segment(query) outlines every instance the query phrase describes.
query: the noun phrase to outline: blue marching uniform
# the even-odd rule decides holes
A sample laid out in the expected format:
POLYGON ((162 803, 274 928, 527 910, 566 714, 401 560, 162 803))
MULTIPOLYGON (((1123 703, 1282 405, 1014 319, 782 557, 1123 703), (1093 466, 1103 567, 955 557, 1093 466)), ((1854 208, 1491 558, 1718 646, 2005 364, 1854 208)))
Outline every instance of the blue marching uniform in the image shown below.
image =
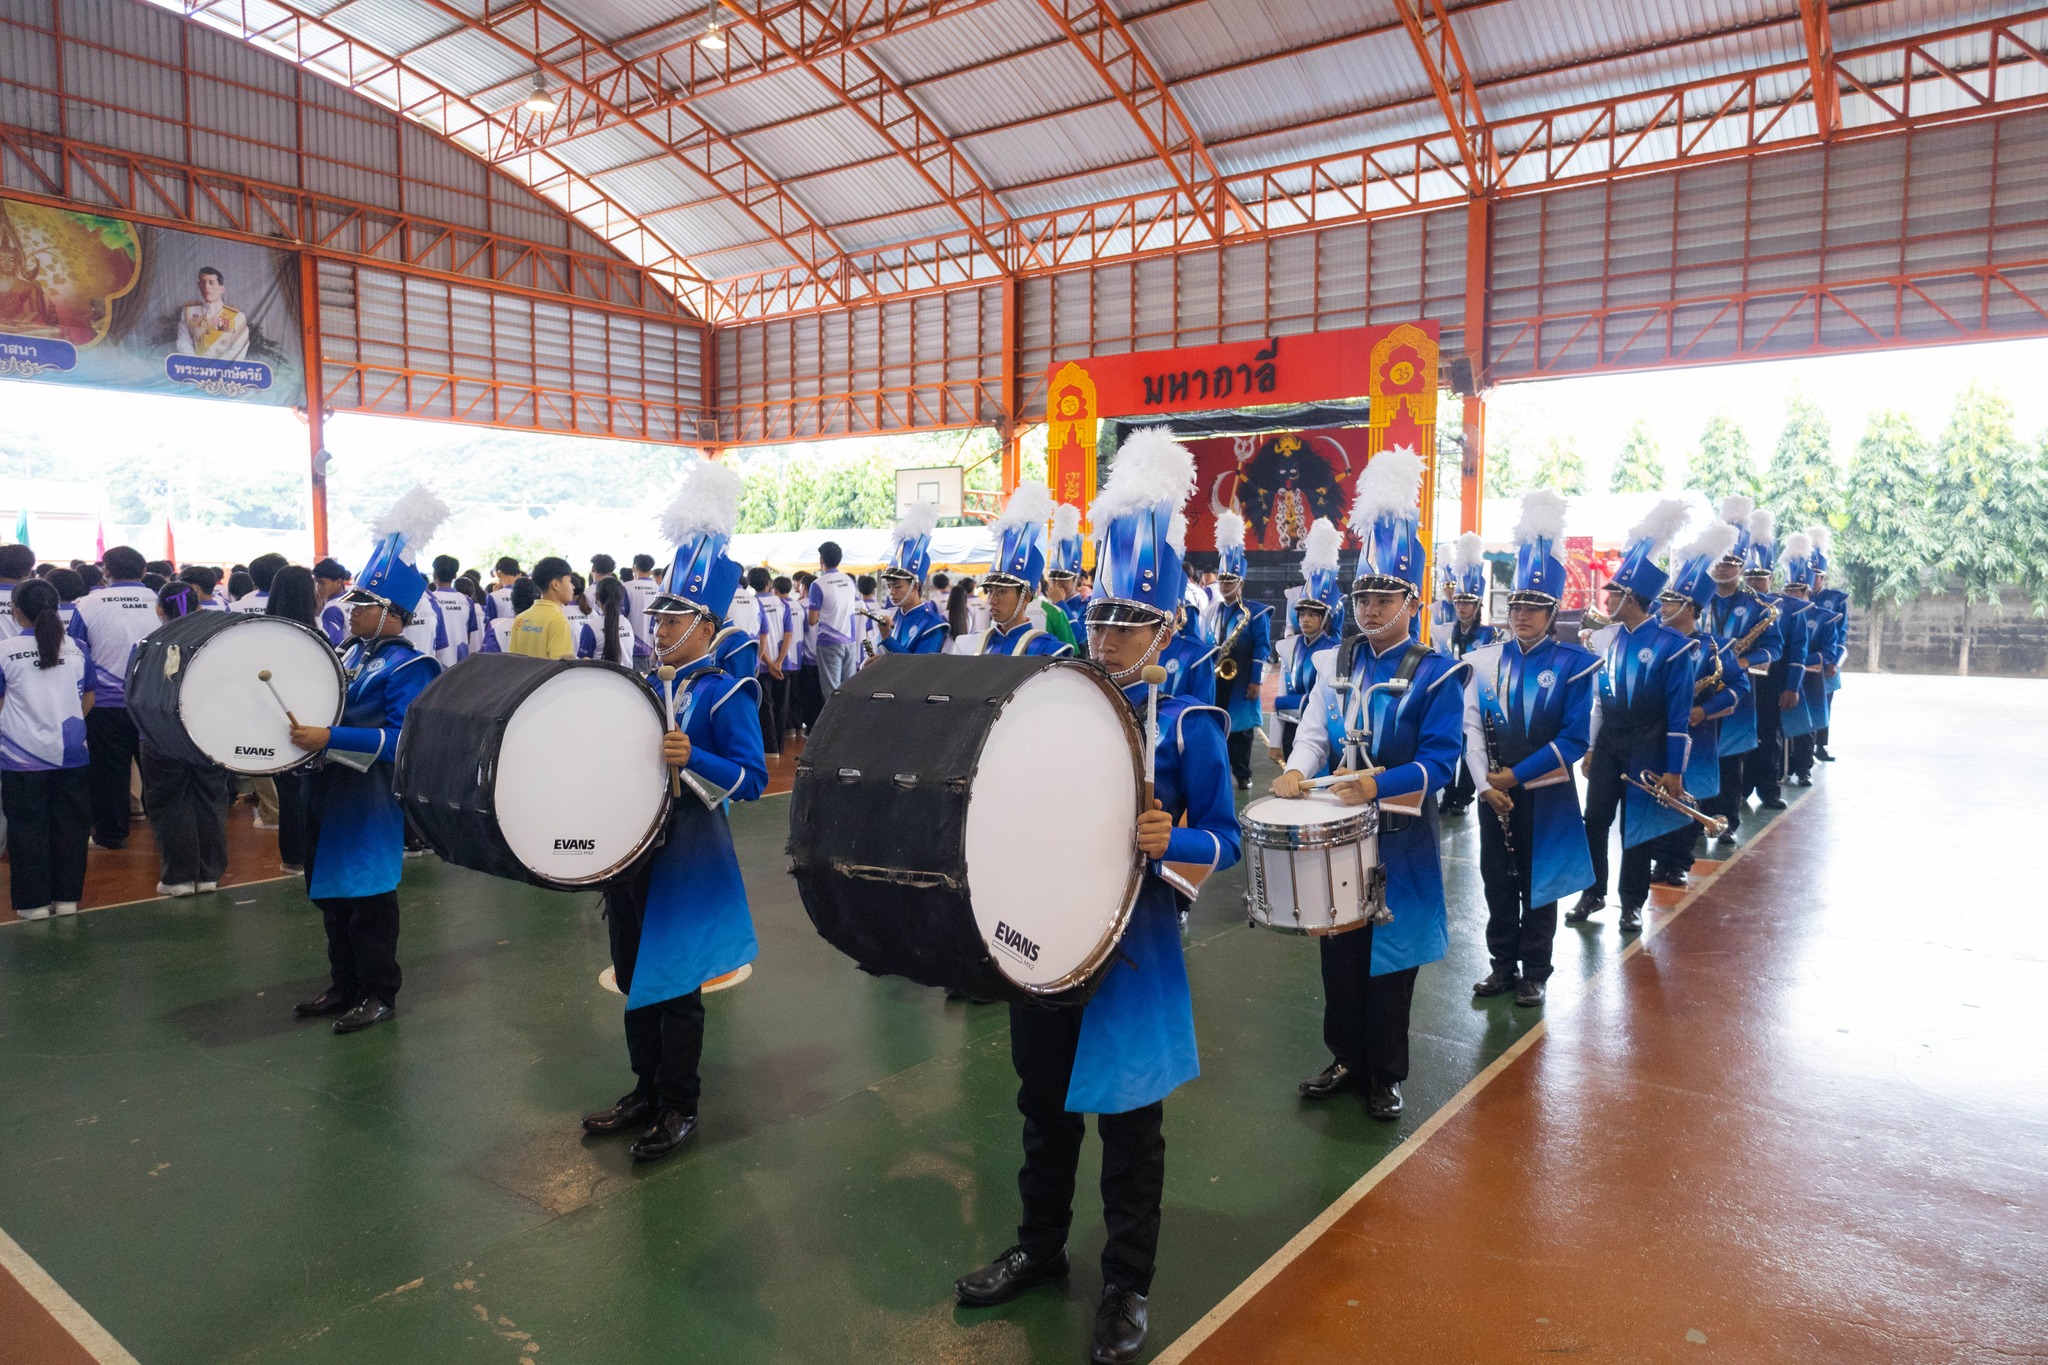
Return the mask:
POLYGON ((1337 648, 1337 634, 1326 629, 1311 640, 1299 634, 1284 638, 1280 646, 1281 659, 1279 688, 1274 700, 1274 710, 1277 727, 1271 739, 1284 755, 1292 747, 1302 710, 1314 685, 1321 660, 1337 648))
POLYGON ((1234 629, 1238 631, 1227 656, 1236 661, 1236 675, 1227 681, 1216 676, 1214 702, 1227 713, 1229 724, 1228 752, 1233 776, 1240 786, 1249 786, 1251 737, 1262 719, 1260 693, 1266 661, 1274 656, 1271 635, 1271 608, 1242 601, 1220 605, 1213 620, 1212 665, 1226 657, 1221 650, 1234 629))
POLYGON ((1759 706, 1767 706, 1776 713, 1777 697, 1769 692, 1766 680, 1783 652, 1781 626, 1773 619, 1739 659, 1734 654, 1735 647, 1763 621, 1772 604, 1745 588, 1711 598, 1701 624, 1724 651, 1724 677, 1734 693, 1734 710, 1721 721, 1718 746, 1721 762, 1717 796, 1709 810, 1728 821, 1728 836, 1736 832, 1749 788, 1748 773, 1760 741, 1759 706))
POLYGON ((1633 629, 1617 624, 1608 636, 1596 696, 1591 772, 1587 792, 1586 830, 1594 869, 1593 896, 1603 902, 1608 881, 1608 835, 1619 811, 1624 852, 1619 887, 1625 918, 1648 901, 1652 843, 1688 821, 1624 780, 1624 775, 1642 780, 1687 771, 1692 743, 1689 719, 1699 651, 1698 642, 1666 628, 1653 617, 1633 629))
POLYGON ((921 601, 918 606, 906 611, 898 611, 890 631, 879 643, 879 648, 890 653, 907 654, 931 654, 944 652, 950 637, 950 627, 943 613, 928 601, 921 601))
POLYGON ((1202 640, 1190 617, 1188 623, 1173 634, 1159 652, 1157 661, 1169 674, 1163 690, 1167 694, 1189 698, 1205 705, 1214 701, 1215 683, 1213 652, 1202 640))
MULTIPOLYGON (((1692 706, 1702 711, 1702 719, 1690 726, 1691 747, 1682 782, 1689 799, 1704 811, 1718 804, 1721 788, 1720 729, 1737 706, 1737 694, 1731 678, 1738 671, 1731 661, 1732 647, 1718 642, 1706 631, 1697 629, 1691 637, 1697 644, 1692 706), (1697 690, 1712 681, 1705 692, 1697 690)), ((1653 857, 1653 875, 1683 886, 1682 874, 1689 872, 1699 832, 1689 818, 1663 837, 1653 857)))
POLYGON ((1071 596, 1054 605, 1066 615, 1072 632, 1077 642, 1086 642, 1086 601, 1078 596, 1071 596))
POLYGON ((1810 693, 1807 678, 1818 678, 1818 664, 1813 656, 1817 628, 1822 624, 1817 611, 1811 603, 1790 594, 1776 594, 1776 600, 1781 609, 1780 625, 1784 638, 1785 690, 1798 695, 1793 705, 1783 710, 1780 719, 1781 734, 1788 741, 1810 733, 1817 726, 1809 710, 1810 693))
POLYGON ((754 679, 759 671, 759 640, 740 627, 729 625, 720 631, 714 642, 710 658, 714 667, 736 679, 754 679))
POLYGON ((980 653, 987 655, 1023 655, 1041 657, 1072 657, 1072 647, 1044 631, 1031 626, 1026 622, 1007 628, 992 626, 984 632, 980 653))

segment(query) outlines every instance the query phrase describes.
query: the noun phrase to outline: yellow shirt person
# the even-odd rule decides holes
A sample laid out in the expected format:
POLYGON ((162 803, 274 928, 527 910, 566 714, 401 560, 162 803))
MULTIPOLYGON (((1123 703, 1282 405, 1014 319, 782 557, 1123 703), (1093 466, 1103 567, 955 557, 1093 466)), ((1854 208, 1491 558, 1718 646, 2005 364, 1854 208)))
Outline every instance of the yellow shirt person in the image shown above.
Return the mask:
POLYGON ((547 557, 536 563, 530 577, 540 597, 515 617, 511 625, 507 647, 509 653, 551 660, 575 657, 574 634, 561 606, 573 598, 574 586, 569 565, 560 557, 547 557))

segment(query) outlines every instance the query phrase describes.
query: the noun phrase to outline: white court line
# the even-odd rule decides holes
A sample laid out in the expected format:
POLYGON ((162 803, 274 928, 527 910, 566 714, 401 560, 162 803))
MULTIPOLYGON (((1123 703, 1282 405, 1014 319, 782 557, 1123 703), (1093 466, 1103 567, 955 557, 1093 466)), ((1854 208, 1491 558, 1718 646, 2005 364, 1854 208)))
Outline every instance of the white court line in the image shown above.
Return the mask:
MULTIPOLYGON (((209 896, 220 895, 250 887, 265 885, 286 880, 301 880, 303 874, 287 874, 270 877, 258 878, 247 881, 221 885, 215 892, 198 893, 190 897, 173 897, 157 895, 124 902, 82 907, 78 914, 83 915, 100 911, 154 903, 176 899, 191 900, 197 899, 199 894, 209 896)), ((0 929, 28 922, 53 923, 53 916, 51 920, 29 921, 18 919, 0 922, 0 929)))
POLYGON ((139 1365, 135 1357, 123 1347, 7 1234, 0 1229, 0 1268, 11 1274, 49 1315, 100 1365, 139 1365))
MULTIPOLYGON (((1156 1357, 1153 1365, 1178 1365, 1314 1244, 1329 1229, 1468 1105, 1481 1091, 1547 1034, 1547 1015, 1478 1074, 1317 1217, 1278 1250, 1250 1276, 1156 1357)), ((1586 980, 1590 981, 1621 965, 1664 929, 1791 814, 1788 809, 1744 843, 1711 875, 1692 887, 1677 905, 1653 918, 1645 917, 1644 930, 1608 964, 1586 980)), ((1586 999, 1582 992, 1574 1006, 1586 999)))

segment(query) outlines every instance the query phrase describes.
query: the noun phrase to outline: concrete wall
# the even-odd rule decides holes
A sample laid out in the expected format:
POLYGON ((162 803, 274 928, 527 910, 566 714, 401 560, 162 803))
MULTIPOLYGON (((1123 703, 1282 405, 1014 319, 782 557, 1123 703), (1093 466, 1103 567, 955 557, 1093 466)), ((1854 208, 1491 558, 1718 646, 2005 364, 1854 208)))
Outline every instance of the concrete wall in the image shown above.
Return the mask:
POLYGON ((1871 630, 1881 619, 1883 628, 1875 671, 1894 673, 1957 674, 2036 677, 2048 676, 2048 620, 2034 614, 2032 604, 2024 593, 2007 589, 2000 604, 1970 603, 1967 609, 1967 633, 1963 597, 1958 589, 1942 595, 1930 595, 1882 613, 1862 607, 1852 608, 1850 642, 1843 668, 1852 671, 1871 671, 1871 630), (1963 658, 1966 640, 1968 645, 1967 669, 1963 658))

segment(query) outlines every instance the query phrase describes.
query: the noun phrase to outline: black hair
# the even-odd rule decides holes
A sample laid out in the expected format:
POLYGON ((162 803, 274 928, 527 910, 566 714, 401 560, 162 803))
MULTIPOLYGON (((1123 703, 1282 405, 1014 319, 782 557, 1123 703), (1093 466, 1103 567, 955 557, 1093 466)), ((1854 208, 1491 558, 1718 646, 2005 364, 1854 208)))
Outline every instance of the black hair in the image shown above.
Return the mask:
POLYGON ((289 562, 284 555, 272 552, 255 557, 249 562, 248 572, 253 584, 253 590, 268 593, 276 573, 289 562))
POLYGON ((792 581, 789 577, 778 575, 773 578, 772 585, 775 592, 785 594, 791 591, 793 586, 792 581))
POLYGON ((75 570, 81 577, 88 591, 99 586, 106 580, 100 566, 88 563, 80 566, 75 570))
POLYGON ((229 593, 232 599, 238 600, 256 591, 253 575, 246 570, 236 570, 230 574, 228 581, 229 593))
POLYGON ((317 624, 318 602, 312 571, 301 566, 289 565, 277 571, 265 607, 266 614, 285 617, 309 626, 317 624))
POLYGON ((248 565, 238 563, 230 566, 229 573, 244 573, 248 571, 248 565))
POLYGON ((540 596, 539 590, 531 578, 522 577, 515 580, 510 589, 512 606, 515 614, 522 613, 534 605, 540 596))
POLYGON ((749 587, 757 593, 769 590, 772 585, 772 577, 767 569, 763 566, 754 566, 747 571, 746 580, 749 587))
POLYGON ((110 548, 101 559, 107 573, 114 581, 138 580, 148 567, 141 552, 124 545, 110 548))
POLYGON ((35 556, 31 548, 23 544, 0 545, 0 579, 21 580, 28 578, 36 571, 35 556))
POLYGON ((460 576, 455 579, 452 587, 466 597, 470 602, 481 605, 484 597, 480 585, 476 579, 465 576, 460 576))
POLYGON ((497 560, 494 567, 496 572, 502 574, 519 575, 521 571, 519 561, 509 556, 503 556, 497 560))
POLYGON ((190 565, 181 570, 177 576, 179 580, 191 584, 203 595, 210 595, 219 582, 219 571, 209 566, 199 565, 190 565))
POLYGON ((435 557, 432 563, 432 567, 436 583, 445 586, 456 576, 459 568, 459 562, 455 557, 444 554, 435 557))
POLYGON ((861 575, 856 581, 857 591, 863 596, 871 595, 877 590, 878 584, 877 579, 872 575, 861 575))
POLYGON ((600 553, 592 556, 590 560, 590 568, 594 574, 612 574, 616 572, 616 560, 608 554, 600 553))
POLYGON ((197 273, 197 277, 211 276, 224 285, 225 281, 224 273, 215 266, 208 265, 201 268, 197 273))
POLYGON ((530 576, 537 593, 543 593, 557 580, 564 577, 573 577, 573 572, 567 561, 557 556, 548 556, 536 561, 530 576))
MULTIPOLYGON (((968 633, 970 622, 968 600, 972 594, 972 581, 964 578, 950 587, 946 610, 950 634, 957 638, 968 633)), ((934 582, 935 588, 939 586, 936 576, 934 582)))
POLYGON ((633 557, 633 567, 638 571, 644 573, 651 573, 655 567, 655 561, 652 556, 645 554, 638 554, 633 557))
POLYGON ((595 592, 596 605, 602 616, 600 656, 604 661, 616 664, 625 662, 621 650, 622 616, 626 589, 623 583, 615 577, 608 577, 598 582, 595 592))
POLYGON ((332 557, 323 557, 313 567, 312 571, 314 578, 330 581, 345 581, 352 577, 346 568, 332 557))
POLYGON ((842 559, 842 548, 834 541, 825 541, 818 548, 819 557, 822 567, 828 570, 837 569, 842 559))
POLYGON ((65 627, 58 610, 61 599, 58 589, 47 581, 31 579, 21 583, 13 593, 13 605, 30 623, 38 650, 37 667, 49 670, 57 665, 65 636, 65 627))
POLYGON ((201 596, 193 585, 182 581, 166 582, 158 591, 158 603, 166 618, 173 619, 185 616, 200 609, 201 596))
POLYGON ((930 586, 933 592, 945 591, 949 589, 951 581, 950 576, 943 572, 931 575, 930 586))
POLYGON ((140 579, 141 584, 154 592, 159 592, 171 581, 162 574, 151 572, 144 572, 140 579))
POLYGON ((165 559, 161 560, 148 561, 146 565, 146 571, 161 576, 167 580, 177 577, 177 567, 174 562, 165 559))
POLYGON ((46 575, 45 580, 58 591, 62 601, 69 602, 74 601, 83 596, 87 589, 85 581, 78 570, 69 568, 54 568, 46 575))
POLYGON ((34 576, 46 578, 55 567, 54 565, 48 562, 43 562, 36 565, 34 571, 34 576))

